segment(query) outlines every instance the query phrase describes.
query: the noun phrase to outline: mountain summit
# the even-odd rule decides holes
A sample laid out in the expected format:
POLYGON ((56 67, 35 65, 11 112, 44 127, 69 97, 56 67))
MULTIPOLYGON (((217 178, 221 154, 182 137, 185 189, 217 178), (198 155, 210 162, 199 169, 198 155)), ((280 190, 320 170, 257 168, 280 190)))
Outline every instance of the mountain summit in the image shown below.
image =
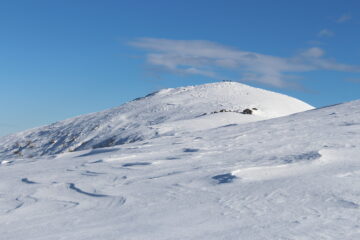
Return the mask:
POLYGON ((0 159, 19 157, 31 157, 56 154, 64 152, 106 147, 145 140, 161 136, 175 135, 183 132, 196 131, 219 127, 231 124, 238 124, 274 118, 312 109, 313 107, 297 99, 281 94, 252 87, 236 82, 219 82, 203 85, 164 89, 134 100, 117 107, 97 113, 92 113, 61 121, 45 126, 10 135, 0 138, 0 159))

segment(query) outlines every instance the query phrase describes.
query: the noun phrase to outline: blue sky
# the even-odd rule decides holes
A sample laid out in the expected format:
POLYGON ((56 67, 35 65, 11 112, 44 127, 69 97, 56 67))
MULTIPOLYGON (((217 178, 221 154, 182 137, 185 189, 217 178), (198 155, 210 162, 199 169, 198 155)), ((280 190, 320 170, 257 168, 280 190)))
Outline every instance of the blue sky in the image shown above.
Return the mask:
POLYGON ((263 1, 198 0, 168 1, 156 0, 152 1, 68 0, 57 1, 39 0, 25 1, 13 0, 9 1, 3 0, 0 4, 0 27, 1 31, 0 58, 0 136, 85 113, 93 112, 116 106, 160 88, 206 83, 226 79, 243 82, 250 85, 284 93, 299 98, 317 107, 360 98, 360 2, 343 0, 263 1))

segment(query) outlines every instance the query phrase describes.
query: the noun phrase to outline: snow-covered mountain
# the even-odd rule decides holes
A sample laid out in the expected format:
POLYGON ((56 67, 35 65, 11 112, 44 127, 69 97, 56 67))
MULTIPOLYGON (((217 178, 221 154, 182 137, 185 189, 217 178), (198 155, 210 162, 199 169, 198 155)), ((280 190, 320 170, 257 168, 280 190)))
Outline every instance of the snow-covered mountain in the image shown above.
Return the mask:
POLYGON ((311 109, 311 106, 301 101, 288 96, 252 87, 234 82, 221 82, 217 83, 171 89, 165 89, 127 103, 115 108, 96 113, 89 114, 65 120, 46 126, 26 131, 0 138, 0 159, 17 158, 27 158, 95 148, 99 148, 147 140, 157 137, 178 135, 183 133, 209 129, 231 124, 245 123, 283 116, 311 109), (253 114, 242 114, 245 109, 253 114))
MULTIPOLYGON (((242 117, 269 117, 296 111, 281 107, 280 102, 267 103, 268 98, 253 98, 248 102, 236 102, 253 93, 263 93, 276 99, 283 99, 306 109, 311 107, 290 98, 231 83, 165 90, 146 98, 100 114, 101 119, 109 113, 106 123, 112 127, 110 119, 116 119, 120 123, 120 113, 147 100, 155 102, 146 106, 157 106, 156 111, 143 107, 136 113, 160 113, 168 104, 178 104, 175 97, 181 100, 182 106, 175 105, 175 109, 185 109, 183 105, 191 106, 191 94, 186 99, 187 93, 195 93, 197 107, 180 114, 176 110, 154 125, 183 121, 223 107, 235 110, 255 107, 259 109, 258 116, 233 115, 241 124, 229 124, 216 127, 201 127, 196 131, 191 127, 175 133, 118 146, 62 153, 58 155, 19 159, 4 159, 0 165, 0 239, 17 240, 71 239, 76 240, 160 240, 205 239, 209 240, 230 239, 259 240, 287 239, 291 240, 336 239, 349 240, 360 239, 359 215, 360 203, 360 101, 307 111, 279 118, 247 123, 242 123, 242 117), (247 90, 242 94, 224 95, 228 103, 217 94, 217 100, 212 99, 214 90, 238 88, 247 90), (163 96, 167 96, 167 102, 159 103, 163 96)), ((82 125, 81 119, 94 119, 97 115, 93 114, 58 123, 58 130, 67 131, 82 125)), ((20 137, 29 134, 40 137, 39 129, 14 136, 20 137)), ((122 119, 140 119, 144 125, 150 119, 137 118, 129 114, 122 119)), ((217 118, 221 114, 210 114, 217 118)))

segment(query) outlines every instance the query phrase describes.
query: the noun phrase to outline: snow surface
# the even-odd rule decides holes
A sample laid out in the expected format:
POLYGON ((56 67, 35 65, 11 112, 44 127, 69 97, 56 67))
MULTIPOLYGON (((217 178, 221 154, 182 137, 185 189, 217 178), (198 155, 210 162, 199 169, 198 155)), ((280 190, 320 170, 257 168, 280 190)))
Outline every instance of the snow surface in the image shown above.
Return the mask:
MULTIPOLYGON (((161 125, 173 129, 174 133, 126 144, 32 158, 3 158, 0 167, 0 239, 12 240, 27 239, 35 240, 62 239, 82 240, 89 239, 123 240, 194 239, 288 239, 360 239, 360 100, 349 103, 303 112, 279 118, 247 123, 233 123, 224 125, 219 114, 205 115, 206 122, 219 121, 218 125, 212 123, 205 127, 186 126, 192 122, 177 115, 168 118, 180 120, 179 126, 164 120, 161 125)), ((266 98, 263 103, 255 103, 261 111, 267 112, 266 98)), ((161 91, 160 95, 172 91, 181 91, 177 89, 161 91)), ((220 113, 227 117, 236 113, 220 113)), ((194 116, 204 110, 195 111, 194 116)), ((240 107, 248 107, 249 102, 240 107)))
POLYGON ((171 89, 166 89, 150 94, 146 97, 137 99, 121 106, 98 113, 89 114, 58 122, 51 125, 30 130, 5 137, 0 138, 0 159, 25 157, 26 158, 94 148, 106 147, 139 141, 167 135, 174 135, 184 132, 217 127, 226 124, 244 123, 288 115, 294 113, 312 109, 311 106, 299 100, 280 94, 255 88, 235 82, 221 82, 217 83, 171 89), (246 108, 257 108, 252 115, 239 114, 246 108), (210 114, 223 109, 233 111, 214 114, 210 114))

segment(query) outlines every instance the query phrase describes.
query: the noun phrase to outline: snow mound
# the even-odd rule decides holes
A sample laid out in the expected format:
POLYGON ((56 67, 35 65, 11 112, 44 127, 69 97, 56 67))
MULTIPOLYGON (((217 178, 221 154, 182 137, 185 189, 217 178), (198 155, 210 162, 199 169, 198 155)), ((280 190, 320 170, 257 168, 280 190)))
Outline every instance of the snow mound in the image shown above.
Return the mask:
POLYGON ((284 95, 252 87, 235 82, 220 82, 216 83, 185 87, 164 89, 134 100, 115 108, 96 113, 84 115, 54 123, 50 125, 29 130, 0 138, 0 159, 17 158, 24 158, 97 148, 107 147, 140 141, 162 136, 171 136, 186 132, 196 131, 235 124, 240 124, 284 116, 312 109, 313 107, 297 99, 284 95), (251 110, 251 114, 243 114, 244 109, 251 110))

